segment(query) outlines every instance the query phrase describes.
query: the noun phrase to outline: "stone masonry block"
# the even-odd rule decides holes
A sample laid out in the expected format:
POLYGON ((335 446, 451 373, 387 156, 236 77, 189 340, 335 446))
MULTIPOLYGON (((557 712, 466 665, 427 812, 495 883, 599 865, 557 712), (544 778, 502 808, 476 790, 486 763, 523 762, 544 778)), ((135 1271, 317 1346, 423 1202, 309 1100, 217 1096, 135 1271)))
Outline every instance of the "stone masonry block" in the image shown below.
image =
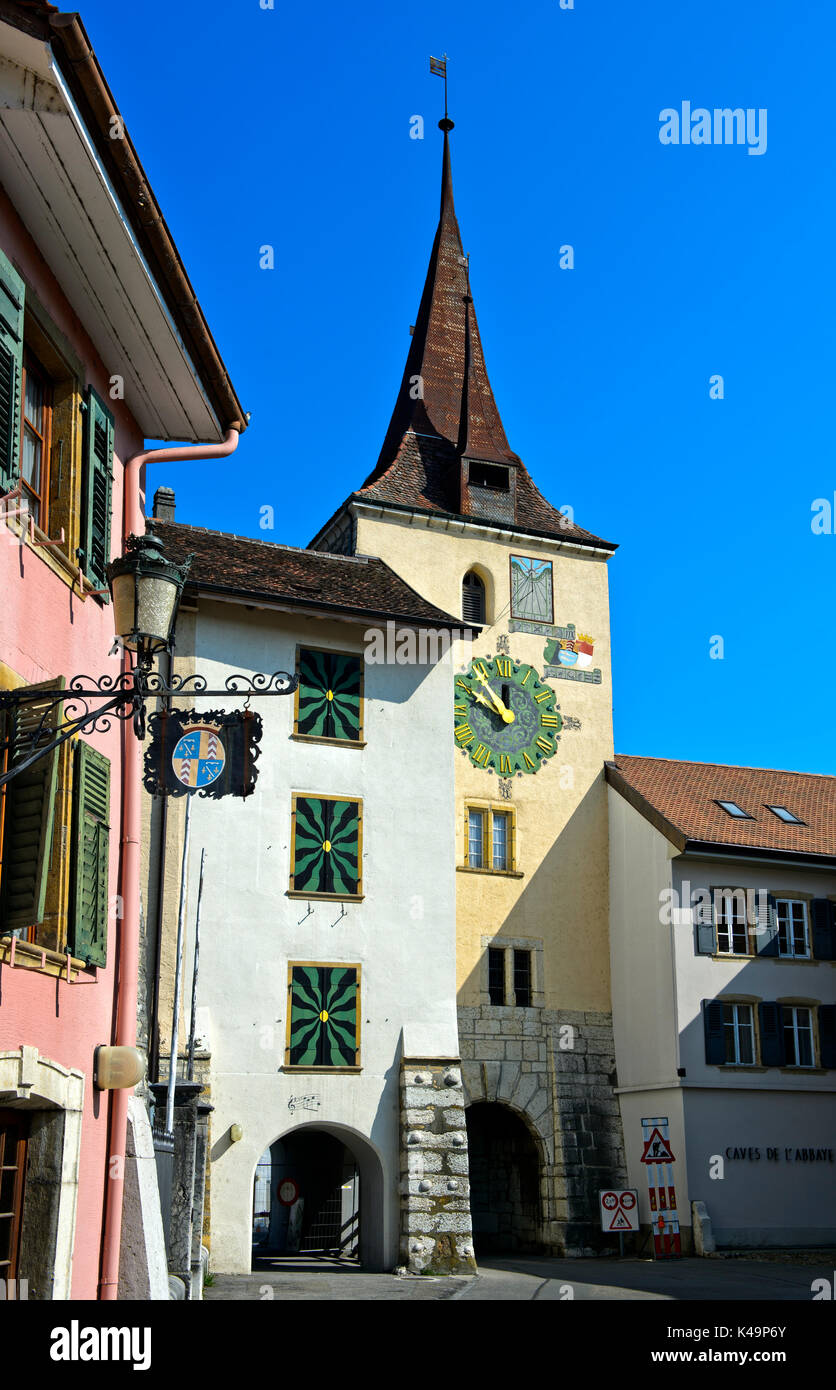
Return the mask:
POLYGON ((420 1109, 416 1108, 407 1109, 405 1113, 405 1124, 411 1128, 418 1126, 432 1125, 435 1115, 434 1109, 428 1107, 420 1109))
POLYGON ((513 1062, 504 1062, 501 1067, 499 1084, 497 1090, 497 1098, 503 1100, 510 1099, 520 1079, 520 1070, 519 1065, 513 1062))

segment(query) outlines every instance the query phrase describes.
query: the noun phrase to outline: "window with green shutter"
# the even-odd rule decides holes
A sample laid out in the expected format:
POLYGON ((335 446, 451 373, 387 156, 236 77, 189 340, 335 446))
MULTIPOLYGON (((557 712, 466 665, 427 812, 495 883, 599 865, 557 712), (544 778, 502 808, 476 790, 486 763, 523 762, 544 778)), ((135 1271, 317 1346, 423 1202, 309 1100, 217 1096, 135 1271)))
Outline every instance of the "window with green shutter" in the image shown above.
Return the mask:
POLYGON ((295 700, 295 715, 294 732, 297 737, 358 743, 362 741, 363 727, 363 658, 358 654, 300 648, 297 655, 297 669, 299 680, 295 700))
MULTIPOLYGON (((114 437, 114 417, 93 388, 87 387, 84 418, 81 514, 81 539, 79 557, 85 576, 94 587, 107 589, 106 567, 110 559, 110 546, 114 437)), ((103 600, 110 601, 106 593, 103 600)))
MULTIPOLYGON (((0 794, 3 799, 1 822, 3 827, 0 885, 0 934, 21 936, 34 940, 34 928, 43 921, 52 842, 58 757, 56 747, 6 783, 0 794)), ((50 703, 50 698, 65 686, 62 678, 30 686, 29 691, 43 691, 45 697, 22 703, 5 714, 3 737, 4 758, 9 768, 25 763, 30 756, 53 741, 61 716, 62 702, 50 703)))
POLYGON ((21 386, 23 363, 24 282, 4 254, 0 251, 0 493, 5 493, 14 487, 19 477, 20 445, 21 386))
POLYGON ((75 755, 73 840, 74 844, 74 882, 72 908, 72 955, 92 965, 104 965, 106 961, 108 902, 110 775, 110 760, 81 740, 77 745, 75 755))
POLYGON ((288 1044, 286 1054, 286 1065, 334 1068, 359 1066, 359 990, 360 966, 308 963, 290 965, 289 973, 288 1044))
POLYGON ((301 896, 356 897, 362 896, 361 847, 362 802, 343 798, 325 799, 297 794, 293 800, 290 892, 301 896))

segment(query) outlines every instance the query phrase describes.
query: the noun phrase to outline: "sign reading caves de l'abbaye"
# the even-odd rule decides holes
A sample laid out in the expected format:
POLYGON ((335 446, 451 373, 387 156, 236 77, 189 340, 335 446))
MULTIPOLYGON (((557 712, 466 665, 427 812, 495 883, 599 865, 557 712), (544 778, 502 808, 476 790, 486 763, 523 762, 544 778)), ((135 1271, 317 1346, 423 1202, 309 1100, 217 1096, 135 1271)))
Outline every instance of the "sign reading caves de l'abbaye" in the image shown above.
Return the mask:
POLYGON ((227 796, 247 797, 253 791, 258 772, 256 765, 262 733, 262 723, 259 714, 246 710, 199 712, 192 710, 167 710, 152 715, 149 721, 150 743, 145 752, 144 783, 146 790, 153 795, 179 795, 193 794, 215 799, 227 796))

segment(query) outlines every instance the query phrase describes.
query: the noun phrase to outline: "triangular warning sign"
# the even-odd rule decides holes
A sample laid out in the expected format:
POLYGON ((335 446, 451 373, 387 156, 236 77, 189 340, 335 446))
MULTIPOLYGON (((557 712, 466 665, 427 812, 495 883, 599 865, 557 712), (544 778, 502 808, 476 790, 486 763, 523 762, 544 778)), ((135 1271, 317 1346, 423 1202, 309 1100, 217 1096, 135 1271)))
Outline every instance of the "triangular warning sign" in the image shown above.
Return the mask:
POLYGON ((674 1156, 671 1150, 669 1140, 663 1137, 659 1129, 655 1127, 645 1143, 641 1159, 642 1163, 666 1162, 674 1162, 674 1156))
POLYGON ((631 1230, 632 1228, 629 1219, 619 1207, 614 1216, 609 1228, 611 1230, 631 1230))

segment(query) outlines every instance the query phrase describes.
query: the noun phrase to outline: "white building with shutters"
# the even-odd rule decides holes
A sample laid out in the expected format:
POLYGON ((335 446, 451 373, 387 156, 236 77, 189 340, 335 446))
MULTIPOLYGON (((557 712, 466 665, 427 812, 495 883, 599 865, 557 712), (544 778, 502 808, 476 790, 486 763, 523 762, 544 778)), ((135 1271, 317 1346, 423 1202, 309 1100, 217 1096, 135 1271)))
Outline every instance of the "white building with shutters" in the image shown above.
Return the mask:
POLYGON ((608 766, 613 1012, 619 1095, 630 1184, 638 1188, 643 1230, 660 1215, 650 1210, 641 1120, 661 1116, 669 1119, 677 1211, 686 1251, 692 1240, 692 1203, 703 1203, 718 1247, 825 1247, 836 1241, 836 777, 617 755, 608 766))
MULTIPOLYGON (((300 678, 296 696, 254 697, 247 703, 262 723, 253 795, 192 801, 188 860, 180 1075, 186 1067, 200 856, 205 851, 197 991, 196 1076, 211 1107, 206 1222, 213 1272, 244 1273, 286 1256, 357 1258, 368 1269, 472 1270, 465 1127, 456 1013, 454 750, 449 731, 453 667, 432 643, 409 639, 461 630, 461 622, 424 600, 379 559, 328 555, 193 527, 173 520, 173 495, 160 489, 156 528, 173 560, 194 556, 178 622, 176 673, 198 670, 217 689, 231 676, 286 671, 300 678), (396 634, 385 662, 369 634, 388 631, 396 634)), ((159 981, 159 1001, 149 1032, 159 1036, 159 1075, 167 1075, 173 1015, 173 981, 185 800, 171 797, 164 814, 160 798, 147 797, 147 974, 159 981)), ((195 700, 209 722, 218 700, 195 700)), ((245 704, 243 695, 222 702, 227 711, 245 704)))

